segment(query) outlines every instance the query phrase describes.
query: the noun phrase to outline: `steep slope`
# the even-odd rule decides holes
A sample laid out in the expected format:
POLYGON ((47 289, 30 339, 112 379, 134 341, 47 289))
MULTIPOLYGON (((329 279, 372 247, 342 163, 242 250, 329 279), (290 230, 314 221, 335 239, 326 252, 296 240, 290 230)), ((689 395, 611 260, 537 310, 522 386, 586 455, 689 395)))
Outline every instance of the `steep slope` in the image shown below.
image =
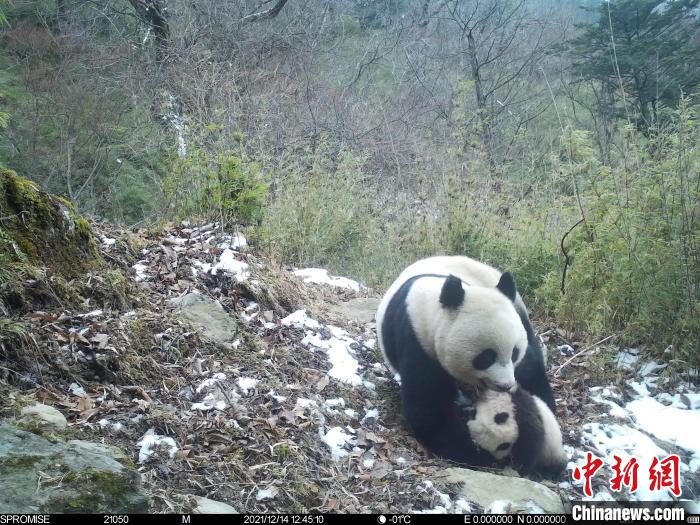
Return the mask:
MULTIPOLYGON (((582 497, 582 481, 537 484, 510 477, 475 478, 468 470, 447 470, 451 465, 427 453, 413 440, 400 415, 398 385, 381 361, 371 320, 373 292, 351 280, 331 277, 323 270, 294 271, 274 264, 249 247, 242 232, 222 230, 216 223, 195 226, 186 223, 158 232, 124 232, 94 224, 102 269, 84 271, 79 279, 65 281, 67 288, 79 288, 81 301, 36 303, 12 317, 12 331, 0 327, 0 415, 9 419, 19 417, 21 409, 38 400, 59 410, 69 422, 60 439, 77 438, 119 446, 142 475, 153 512, 206 510, 212 499, 242 512, 440 512, 561 510, 561 502, 582 497), (89 290, 109 273, 125 280, 113 293, 123 295, 117 300, 89 290), (485 496, 469 488, 489 487, 485 496)), ((651 442, 658 429, 643 418, 646 404, 657 403, 690 425, 700 413, 696 388, 690 383, 675 383, 659 375, 662 365, 643 376, 647 390, 626 382, 634 371, 621 371, 615 385, 594 390, 587 376, 592 364, 568 356, 563 333, 544 329, 548 345, 561 351, 548 356, 562 424, 572 461, 567 479, 587 448, 607 458, 614 450, 635 452, 623 443, 595 441, 596 437, 640 432, 651 442), (601 415, 599 403, 609 404, 615 399, 620 412, 601 415)), ((679 452, 683 458, 683 498, 695 500, 697 464, 693 443, 680 436, 656 436, 673 441, 653 453, 679 452)), ((596 499, 612 499, 601 474, 594 483, 596 499)))

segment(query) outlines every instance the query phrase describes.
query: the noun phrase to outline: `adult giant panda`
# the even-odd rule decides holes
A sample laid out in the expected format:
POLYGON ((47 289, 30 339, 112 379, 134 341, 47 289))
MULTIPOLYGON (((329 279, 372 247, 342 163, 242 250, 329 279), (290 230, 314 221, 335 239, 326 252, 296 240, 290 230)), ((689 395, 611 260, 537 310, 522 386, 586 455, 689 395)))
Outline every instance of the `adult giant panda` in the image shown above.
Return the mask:
POLYGON ((521 474, 538 473, 551 478, 557 478, 565 467, 567 459, 562 443, 562 433, 553 413, 543 401, 519 387, 513 392, 502 392, 491 390, 481 391, 474 407, 474 416, 466 424, 473 440, 480 449, 488 451, 495 459, 500 460, 510 456, 512 462, 521 474))
POLYGON ((436 454, 455 461, 477 465, 486 465, 493 461, 492 456, 473 442, 456 403, 459 384, 479 385, 496 390, 507 391, 514 389, 517 381, 525 389, 541 398, 553 411, 554 403, 550 385, 546 377, 542 349, 529 321, 527 311, 510 273, 504 273, 470 258, 461 256, 444 256, 423 259, 406 268, 386 292, 379 305, 376 316, 379 345, 390 368, 401 376, 402 411, 417 439, 436 454))

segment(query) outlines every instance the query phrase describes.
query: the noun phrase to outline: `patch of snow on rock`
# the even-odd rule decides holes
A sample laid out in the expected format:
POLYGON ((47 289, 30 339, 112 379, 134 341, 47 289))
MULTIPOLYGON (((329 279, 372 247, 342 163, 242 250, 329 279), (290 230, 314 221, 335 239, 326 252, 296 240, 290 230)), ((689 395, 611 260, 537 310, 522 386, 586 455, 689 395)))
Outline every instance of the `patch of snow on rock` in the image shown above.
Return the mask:
POLYGON ((455 501, 454 507, 455 513, 460 514, 470 514, 475 512, 475 507, 469 502, 461 498, 455 501))
POLYGON ((667 364, 660 364, 654 361, 649 361, 640 368, 639 373, 643 378, 659 370, 666 368, 667 364))
POLYGON ((618 368, 632 369, 637 362, 639 361, 640 357, 638 354, 638 350, 634 349, 627 349, 626 351, 622 351, 617 354, 616 359, 616 363, 618 368))
POLYGON ((502 514, 507 513, 509 509, 513 506, 512 502, 508 500, 496 500, 487 505, 484 509, 484 514, 502 514))

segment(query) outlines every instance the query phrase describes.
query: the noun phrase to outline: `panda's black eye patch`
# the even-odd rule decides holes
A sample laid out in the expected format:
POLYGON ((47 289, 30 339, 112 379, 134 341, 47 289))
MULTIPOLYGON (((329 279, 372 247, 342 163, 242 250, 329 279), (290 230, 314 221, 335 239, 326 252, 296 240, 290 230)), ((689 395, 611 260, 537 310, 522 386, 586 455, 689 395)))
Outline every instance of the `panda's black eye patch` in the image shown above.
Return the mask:
POLYGON ((506 450, 511 446, 510 443, 506 442, 504 442, 497 447, 497 450, 500 451, 506 450))
POLYGON ((519 349, 516 347, 513 348, 512 358, 512 362, 516 362, 519 356, 519 349))
POLYGON ((495 415, 494 419, 495 423, 501 425, 499 424, 504 424, 508 419, 509 415, 507 412, 502 412, 495 415))
POLYGON ((484 370, 488 368, 496 361, 497 355, 495 351, 490 349, 488 349, 481 352, 473 361, 474 368, 478 370, 484 370))

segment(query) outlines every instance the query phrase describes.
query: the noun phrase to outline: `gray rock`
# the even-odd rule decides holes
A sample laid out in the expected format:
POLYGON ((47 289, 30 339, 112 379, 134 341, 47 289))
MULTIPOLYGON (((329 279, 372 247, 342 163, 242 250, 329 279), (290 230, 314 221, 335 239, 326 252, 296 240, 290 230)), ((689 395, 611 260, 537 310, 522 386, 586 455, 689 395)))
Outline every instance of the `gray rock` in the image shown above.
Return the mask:
POLYGON ((60 431, 67 427, 67 419, 56 409, 47 405, 37 403, 33 405, 23 408, 21 412, 20 422, 30 425, 37 425, 50 430, 60 431))
POLYGON ((215 341, 223 343, 232 341, 236 335, 237 325, 234 319, 224 311, 220 304, 207 296, 191 293, 184 296, 170 300, 170 302, 178 311, 181 316, 192 323, 201 328, 205 336, 215 341))
POLYGON ((362 323, 369 323, 374 321, 376 313, 380 300, 376 298, 357 298, 335 305, 331 305, 331 309, 338 314, 350 321, 356 321, 362 323))
POLYGON ((148 501, 142 486, 140 474, 118 462, 113 456, 113 448, 77 440, 67 443, 50 441, 40 436, 21 430, 7 422, 0 422, 0 513, 143 513, 148 511, 148 501))
POLYGON ((122 450, 116 446, 78 440, 68 440, 68 445, 80 453, 85 452, 96 454, 103 456, 110 456, 123 465, 128 464, 132 462, 131 458, 122 450))
POLYGON ((561 499, 555 492, 541 484, 526 479, 515 477, 510 477, 478 471, 459 468, 450 468, 446 470, 448 483, 463 483, 458 497, 462 497, 468 501, 476 503, 485 509, 497 501, 505 501, 514 503, 508 507, 508 512, 521 512, 530 513, 535 512, 539 509, 547 513, 565 513, 564 507, 561 499))
POLYGON ((225 503, 198 496, 193 496, 196 501, 196 505, 193 509, 192 512, 196 514, 237 514, 238 512, 235 508, 225 503))

